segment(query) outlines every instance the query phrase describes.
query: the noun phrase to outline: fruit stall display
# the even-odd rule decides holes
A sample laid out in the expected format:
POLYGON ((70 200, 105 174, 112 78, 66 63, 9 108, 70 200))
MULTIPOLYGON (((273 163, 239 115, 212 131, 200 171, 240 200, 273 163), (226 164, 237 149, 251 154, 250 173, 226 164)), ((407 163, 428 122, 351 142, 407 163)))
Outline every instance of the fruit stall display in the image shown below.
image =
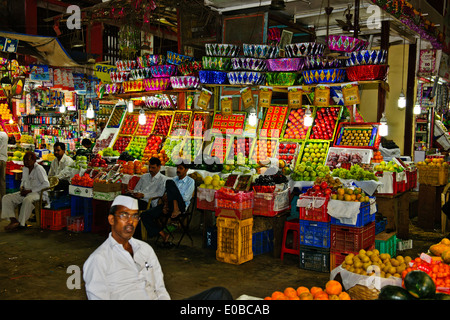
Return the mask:
POLYGON ((220 163, 224 163, 230 147, 230 137, 226 136, 227 137, 213 137, 213 141, 209 144, 209 147, 205 150, 205 154, 206 154, 212 157, 217 157, 220 161, 220 163))
POLYGON ((125 149, 126 152, 140 161, 142 157, 147 143, 147 137, 143 136, 137 136, 137 135, 133 137, 128 145, 125 149))
POLYGON ((305 140, 308 136, 310 126, 304 126, 304 118, 305 112, 307 108, 305 106, 301 108, 290 108, 287 119, 288 119, 286 125, 282 134, 283 139, 288 140, 305 140))
POLYGON ((377 150, 379 149, 380 139, 378 128, 379 123, 340 123, 335 137, 334 144, 335 147, 360 148, 367 148, 377 150))
POLYGON ((192 113, 191 111, 176 111, 174 115, 174 117, 172 125, 170 132, 170 136, 185 136, 188 130, 191 123, 192 113))
MULTIPOLYGON (((151 157, 156 157, 160 158, 161 162, 166 162, 168 161, 167 156, 163 157, 159 155, 162 147, 163 137, 155 135, 151 135, 146 138, 146 142, 144 150, 142 156, 142 161, 148 161, 151 157)), ((164 150, 164 154, 165 156, 165 152, 164 150)))
POLYGON ((147 136, 151 133, 155 123, 156 117, 156 113, 154 112, 147 112, 146 115, 146 123, 143 125, 139 125, 135 134, 138 136, 147 136))
POLYGON ((119 128, 120 125, 122 121, 122 119, 125 113, 125 107, 121 106, 115 106, 110 117, 106 126, 106 128, 119 128))
POLYGON ((370 165, 372 158, 373 160, 374 151, 371 149, 348 148, 342 147, 330 147, 327 154, 326 165, 330 167, 330 169, 341 168, 345 168, 349 169, 353 165, 357 164, 361 166, 370 165))
POLYGON ((317 107, 315 113, 314 120, 309 136, 309 140, 334 140, 335 133, 337 128, 337 123, 340 118, 342 111, 342 107, 317 107))
POLYGON ((263 300, 352 300, 349 294, 343 290, 343 288, 340 282, 335 280, 328 280, 324 287, 313 286, 309 288, 305 286, 300 286, 296 288, 292 287, 288 287, 283 290, 277 290, 273 292, 270 296, 266 296, 263 300))
POLYGON ((209 124, 209 113, 207 112, 199 112, 197 111, 193 113, 192 120, 190 126, 189 132, 191 137, 203 137, 204 133, 207 129, 209 124))
POLYGON ((272 138, 280 138, 282 133, 288 110, 288 106, 284 105, 275 105, 268 107, 265 113, 264 120, 261 125, 259 135, 259 137, 272 138))
POLYGON ((120 129, 120 130, 119 134, 124 135, 133 135, 135 132, 138 125, 138 114, 127 114, 120 129))
POLYGON ((309 162, 312 164, 320 165, 324 165, 327 155, 330 142, 326 141, 306 140, 304 146, 303 151, 301 155, 298 159, 297 164, 305 163, 309 162))
MULTIPOLYGON (((251 149, 253 144, 254 138, 250 137, 233 137, 232 148, 229 149, 229 156, 237 156, 240 154, 246 158, 249 158, 251 149)), ((230 157, 227 158, 230 159, 230 157)))
POLYGON ((278 149, 278 157, 279 161, 282 161, 282 165, 281 167, 294 165, 296 163, 298 155, 300 152, 303 144, 300 142, 298 143, 294 142, 280 141, 278 149))
POLYGON ((113 146, 113 150, 115 150, 119 152, 120 153, 124 152, 126 147, 127 147, 133 137, 126 135, 119 135, 116 140, 113 146))
POLYGON ((182 145, 180 151, 180 155, 181 159, 187 160, 193 162, 194 162, 203 149, 203 141, 202 139, 198 139, 187 137, 185 137, 182 143, 182 145))
POLYGON ((269 158, 273 158, 277 156, 278 140, 274 139, 257 139, 255 143, 251 152, 251 156, 250 159, 254 162, 252 163, 267 162, 269 158))
POLYGON ((169 161, 174 157, 179 157, 183 143, 183 138, 179 137, 175 138, 171 137, 172 138, 166 138, 163 144, 162 150, 169 161))
POLYGON ((156 120, 152 133, 158 135, 167 136, 170 130, 172 122, 173 117, 173 113, 171 112, 159 112, 157 116, 156 120))
POLYGON ((244 131, 244 126, 246 117, 246 113, 235 113, 228 115, 224 115, 219 112, 217 112, 214 116, 213 122, 211 128, 212 134, 226 134, 229 132, 234 135, 242 135, 244 131))
POLYGON ((17 123, 6 123, 4 124, 6 132, 10 138, 11 137, 14 136, 17 142, 18 141, 19 141, 21 137, 21 135, 19 127, 17 123))

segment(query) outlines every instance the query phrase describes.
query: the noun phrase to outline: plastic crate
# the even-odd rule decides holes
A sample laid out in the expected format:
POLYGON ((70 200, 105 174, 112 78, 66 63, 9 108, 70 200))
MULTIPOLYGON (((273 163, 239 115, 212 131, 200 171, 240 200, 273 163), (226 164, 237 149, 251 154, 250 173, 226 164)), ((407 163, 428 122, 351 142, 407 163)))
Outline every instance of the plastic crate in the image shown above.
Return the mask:
POLYGON ((237 209, 232 209, 216 208, 215 212, 215 216, 218 217, 222 217, 231 218, 235 219, 242 220, 248 219, 253 217, 253 209, 250 208, 241 210, 237 209))
POLYGON ((83 215, 90 214, 92 215, 93 210, 92 201, 93 203, 93 198, 82 197, 80 196, 71 195, 71 206, 70 204, 71 210, 71 216, 78 216, 83 215))
POLYGON ((214 200, 210 202, 205 199, 206 200, 200 200, 198 197, 197 200, 197 209, 201 210, 205 210, 214 211, 215 209, 215 202, 214 200))
POLYGON ((366 202, 365 203, 361 203, 360 207, 360 211, 358 214, 356 224, 354 225, 342 223, 340 221, 338 218, 331 217, 331 224, 343 226, 356 227, 361 227, 366 225, 375 221, 375 213, 371 214, 370 213, 370 203, 366 202))
POLYGON ((267 193, 256 193, 254 199, 253 211, 253 215, 266 216, 272 217, 282 212, 290 209, 289 196, 289 188, 281 192, 267 193))
POLYGON ((273 229, 269 229, 269 230, 253 233, 252 238, 252 246, 253 256, 266 253, 274 251, 273 250, 273 229))
POLYGON ((330 249, 306 246, 300 246, 299 259, 300 257, 300 268, 303 269, 320 272, 326 272, 326 273, 330 272, 330 249))
POLYGON ((215 190, 213 189, 197 188, 197 209, 214 211, 216 206, 215 199, 215 190))
POLYGON ((375 247, 380 253, 387 253, 391 255, 391 257, 395 257, 396 256, 397 248, 397 238, 395 233, 389 233, 383 232, 375 236, 375 247))
MULTIPOLYGON (((346 256, 352 253, 355 255, 359 254, 359 252, 336 252, 331 249, 330 250, 330 271, 339 266, 344 262, 346 256)), ((375 245, 372 246, 366 249, 366 251, 375 249, 375 245)))
POLYGON ((68 195, 64 195, 57 198, 51 198, 50 203, 50 209, 54 209, 55 210, 65 208, 70 208, 71 206, 71 196, 67 194, 68 195))
POLYGON ((242 210, 246 209, 253 208, 254 195, 254 191, 248 192, 238 192, 232 195, 230 194, 224 194, 219 191, 215 193, 215 200, 216 208, 230 209, 237 210, 242 210))
POLYGON ((297 205, 299 208, 299 218, 302 220, 316 221, 323 222, 330 222, 331 217, 328 213, 327 209, 328 207, 328 203, 329 199, 324 197, 318 197, 300 196, 297 205), (306 206, 298 206, 303 203, 306 206))
POLYGON ((238 265, 253 259, 252 242, 252 236, 253 218, 244 220, 240 220, 220 217, 216 218, 217 234, 217 241, 216 260, 223 262, 238 265))
POLYGON ((51 210, 53 209, 42 209, 41 212, 41 228, 45 229, 54 230, 61 230, 66 227, 67 223, 67 217, 70 216, 71 210, 69 209, 51 210))
POLYGON ((299 227, 300 225, 300 245, 302 245, 324 248, 330 248, 330 223, 315 221, 304 220, 300 220, 299 227))
POLYGON ((15 175, 5 175, 6 189, 18 189, 20 188, 21 180, 17 180, 15 179, 15 175))
POLYGON ((375 225, 375 233, 376 235, 384 231, 386 227, 387 223, 387 218, 385 217, 381 217, 380 219, 376 218, 375 225))
POLYGON ((375 245, 375 221, 363 227, 347 227, 335 225, 332 224, 330 229, 331 233, 331 243, 330 247, 333 252, 358 252, 362 249, 366 250, 371 247, 375 245))
POLYGON ((74 216, 68 216, 67 219, 67 231, 77 233, 84 232, 84 216, 78 216, 72 217, 74 216))

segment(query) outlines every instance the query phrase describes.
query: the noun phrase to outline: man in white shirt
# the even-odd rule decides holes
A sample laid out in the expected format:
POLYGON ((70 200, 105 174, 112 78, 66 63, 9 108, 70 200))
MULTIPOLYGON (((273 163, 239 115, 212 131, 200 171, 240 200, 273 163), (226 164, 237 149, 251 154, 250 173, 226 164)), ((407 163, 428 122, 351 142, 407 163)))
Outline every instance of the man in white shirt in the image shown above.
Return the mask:
MULTIPOLYGON (((116 196, 112 204, 108 219, 111 229, 110 237, 91 254, 83 266, 83 274, 87 296, 89 300, 171 300, 164 283, 162 268, 152 247, 147 243, 132 237, 140 218, 138 212, 138 201, 130 196, 116 196)), ((207 299, 214 300, 231 300, 232 296, 227 289, 220 287, 214 287, 187 299, 203 300, 207 299)))
POLYGON ((54 145, 54 154, 56 158, 52 161, 48 175, 49 178, 53 176, 59 178, 59 184, 55 188, 55 190, 63 190, 67 192, 69 188, 71 175, 71 171, 70 166, 74 163, 73 159, 65 154, 66 148, 64 143, 60 142, 56 142, 54 145))
POLYGON ((7 155, 8 137, 7 133, 4 131, 0 131, 0 198, 1 200, 6 193, 6 169, 7 155))
POLYGON ((1 215, 2 219, 10 218, 10 224, 4 228, 7 230, 12 230, 16 229, 20 226, 24 227, 26 222, 29 218, 34 208, 35 208, 33 202, 39 200, 41 190, 50 186, 45 169, 40 165, 36 163, 36 157, 35 153, 29 151, 24 155, 23 160, 24 164, 21 183, 19 192, 8 194, 3 197, 2 202, 2 210, 1 215), (19 219, 16 219, 15 214, 15 208, 22 203, 19 214, 19 219))

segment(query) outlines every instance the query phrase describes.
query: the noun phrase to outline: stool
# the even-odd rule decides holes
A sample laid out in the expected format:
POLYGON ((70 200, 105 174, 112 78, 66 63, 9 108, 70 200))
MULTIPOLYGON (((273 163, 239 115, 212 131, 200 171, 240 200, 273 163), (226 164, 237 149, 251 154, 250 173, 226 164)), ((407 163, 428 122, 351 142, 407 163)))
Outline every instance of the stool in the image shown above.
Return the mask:
POLYGON ((283 260, 284 254, 285 253, 299 255, 300 250, 299 245, 299 221, 298 219, 294 219, 289 221, 285 221, 284 228, 283 238, 281 252, 281 260, 283 260), (290 231, 294 232, 293 233, 293 244, 292 248, 288 248, 287 249, 286 244, 287 233, 290 231))

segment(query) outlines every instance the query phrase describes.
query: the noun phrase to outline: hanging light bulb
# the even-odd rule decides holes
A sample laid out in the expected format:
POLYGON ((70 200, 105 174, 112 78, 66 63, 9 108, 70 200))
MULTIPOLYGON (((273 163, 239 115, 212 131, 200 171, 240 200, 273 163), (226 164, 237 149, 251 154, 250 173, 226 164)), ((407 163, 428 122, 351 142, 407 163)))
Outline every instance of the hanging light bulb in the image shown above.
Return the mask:
POLYGON ((421 107, 419 103, 416 103, 413 109, 414 116, 415 115, 420 115, 421 113, 421 107))
POLYGON ((145 114, 144 109, 141 108, 140 112, 139 113, 138 121, 139 125, 145 125, 147 121, 146 115, 145 114))
POLYGON ((95 113, 94 111, 92 102, 90 102, 89 106, 86 112, 86 118, 91 119, 93 119, 95 117, 95 113))
POLYGON ((379 131, 379 135, 383 137, 388 135, 388 129, 387 120, 385 116, 385 112, 384 114, 383 112, 382 117, 380 120, 379 131))
POLYGON ((311 111, 310 110, 309 106, 308 105, 306 112, 305 111, 304 122, 304 126, 309 127, 313 124, 313 120, 311 111))
POLYGON ((398 108, 403 109, 406 107, 406 98, 404 94, 403 89, 402 89, 398 99, 398 108))
POLYGON ((130 99, 128 102, 127 106, 127 110, 130 114, 131 113, 134 111, 134 104, 132 100, 130 99))
POLYGON ((251 108, 249 112, 248 122, 250 126, 255 127, 257 124, 257 117, 256 110, 253 108, 251 108))
POLYGON ((65 113, 66 112, 66 108, 65 104, 61 104, 61 106, 59 108, 60 113, 65 113))

